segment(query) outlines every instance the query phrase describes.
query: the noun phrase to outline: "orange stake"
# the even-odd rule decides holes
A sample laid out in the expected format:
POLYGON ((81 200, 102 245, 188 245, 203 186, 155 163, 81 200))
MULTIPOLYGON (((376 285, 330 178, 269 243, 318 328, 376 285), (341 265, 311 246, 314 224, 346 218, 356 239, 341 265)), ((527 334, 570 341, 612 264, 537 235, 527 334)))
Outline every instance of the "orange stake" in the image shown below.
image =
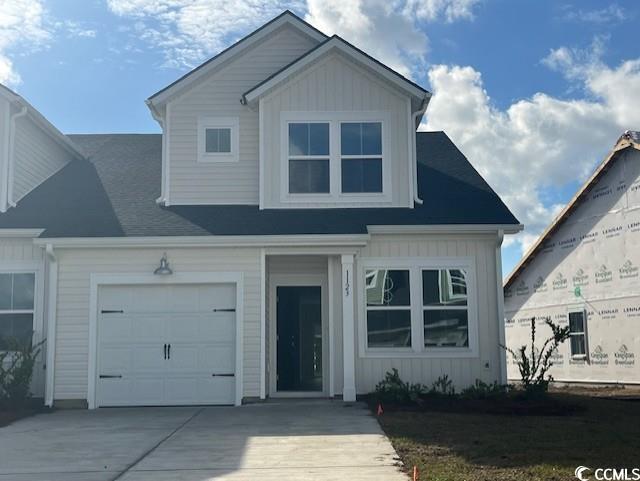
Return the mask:
POLYGON ((413 481, 418 481, 418 473, 417 466, 414 465, 413 470, 413 481))

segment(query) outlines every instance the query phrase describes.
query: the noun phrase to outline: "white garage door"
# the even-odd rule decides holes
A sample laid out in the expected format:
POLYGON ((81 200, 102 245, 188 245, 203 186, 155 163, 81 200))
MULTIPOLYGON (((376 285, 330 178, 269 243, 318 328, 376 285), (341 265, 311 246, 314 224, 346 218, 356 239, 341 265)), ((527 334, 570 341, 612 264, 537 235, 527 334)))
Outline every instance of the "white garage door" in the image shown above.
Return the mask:
POLYGON ((98 317, 97 406, 216 404, 233 404, 235 400, 235 373, 236 289, 234 284, 209 284, 205 285, 153 285, 101 286, 98 295, 98 317))

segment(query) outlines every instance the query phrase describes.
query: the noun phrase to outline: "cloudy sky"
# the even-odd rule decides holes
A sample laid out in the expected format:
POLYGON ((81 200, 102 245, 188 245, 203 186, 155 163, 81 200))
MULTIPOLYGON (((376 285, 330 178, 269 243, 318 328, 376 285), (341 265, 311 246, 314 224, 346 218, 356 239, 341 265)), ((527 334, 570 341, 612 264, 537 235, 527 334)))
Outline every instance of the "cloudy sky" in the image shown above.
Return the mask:
POLYGON ((230 0, 0 0, 0 80, 30 100, 45 116, 66 133, 116 132, 155 132, 159 129, 144 106, 144 99, 288 7, 327 34, 336 33, 434 92, 422 129, 445 130, 526 226, 525 233, 508 240, 504 250, 504 270, 510 269, 626 129, 640 130, 640 44, 637 37, 640 1, 557 0, 553 1, 471 0, 230 0))

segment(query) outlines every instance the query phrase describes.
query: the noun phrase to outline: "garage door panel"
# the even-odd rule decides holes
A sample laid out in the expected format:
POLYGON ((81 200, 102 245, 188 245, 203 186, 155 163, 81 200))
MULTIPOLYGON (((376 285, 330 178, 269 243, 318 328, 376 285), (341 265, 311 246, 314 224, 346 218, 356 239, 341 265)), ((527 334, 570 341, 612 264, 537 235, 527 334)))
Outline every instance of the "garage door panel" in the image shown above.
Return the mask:
POLYGON ((212 314, 207 318, 203 319, 200 323, 199 328, 201 338, 214 339, 218 342, 233 342, 235 339, 236 324, 235 323, 235 312, 217 312, 212 314))
POLYGON ((213 312, 214 309, 231 309, 236 307, 236 292, 235 285, 231 284, 227 285, 205 286, 199 286, 200 311, 213 312))
POLYGON ((132 329, 131 318, 120 314, 105 314, 100 315, 101 319, 100 326, 100 338, 104 341, 109 342, 114 340, 118 341, 123 338, 132 337, 132 329))
POLYGON ((154 405, 163 404, 165 380, 164 375, 158 376, 137 376, 132 379, 132 386, 131 390, 132 394, 133 404, 146 405, 154 405))
POLYGON ((170 361, 167 365, 168 372, 185 371, 198 371, 198 352, 199 346, 195 344, 187 345, 188 344, 171 343, 171 357, 170 361))
POLYGON ((208 320, 206 314, 186 313, 179 314, 175 314, 167 324, 167 337, 172 343, 182 341, 191 341, 195 339, 199 339, 199 326, 201 322, 211 322, 210 315, 208 320))
POLYGON ((166 363, 164 357, 164 345, 158 344, 140 345, 136 345, 132 350, 133 360, 131 370, 137 373, 160 372, 165 372, 166 368, 166 363))
POLYGON ((131 313, 128 316, 132 325, 132 329, 131 342, 142 341, 149 342, 154 341, 164 343, 165 335, 166 314, 131 313))
POLYGON ((120 379, 100 379, 98 385, 98 397, 101 401, 101 405, 105 406, 122 405, 123 400, 131 399, 133 380, 124 378, 120 379))
POLYGON ((235 377, 211 377, 209 378, 200 379, 197 386, 198 397, 201 399, 207 399, 213 404, 233 404, 235 396, 235 377))
POLYGON ((100 374, 107 375, 111 375, 122 374, 130 371, 132 362, 132 352, 131 348, 114 345, 115 346, 103 346, 102 350, 100 374))
POLYGON ((200 349, 199 364, 202 369, 212 374, 225 374, 234 373, 235 369, 235 346, 231 345, 223 345, 218 344, 214 345, 204 346, 200 349))
POLYGON ((197 376, 170 376, 166 378, 165 389, 165 399, 168 404, 194 404, 200 402, 204 402, 204 400, 198 398, 197 388, 198 380, 197 376))

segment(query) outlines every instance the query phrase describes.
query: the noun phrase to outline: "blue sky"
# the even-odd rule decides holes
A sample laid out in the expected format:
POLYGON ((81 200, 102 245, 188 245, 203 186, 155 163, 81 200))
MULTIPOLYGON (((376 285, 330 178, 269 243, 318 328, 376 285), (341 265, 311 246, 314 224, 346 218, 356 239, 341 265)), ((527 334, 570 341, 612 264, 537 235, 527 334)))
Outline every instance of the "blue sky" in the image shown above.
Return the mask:
POLYGON ((19 92, 65 133, 116 132, 158 132, 144 103, 145 98, 288 7, 328 34, 337 33, 435 92, 423 128, 445 130, 527 227, 525 234, 509 240, 504 249, 504 269, 507 273, 530 244, 564 204, 625 129, 640 129, 640 109, 628 106, 640 96, 640 47, 637 38, 640 3, 633 1, 408 0, 355 2, 346 0, 266 1, 170 0, 4 0, 0 9, 0 80, 19 92))

